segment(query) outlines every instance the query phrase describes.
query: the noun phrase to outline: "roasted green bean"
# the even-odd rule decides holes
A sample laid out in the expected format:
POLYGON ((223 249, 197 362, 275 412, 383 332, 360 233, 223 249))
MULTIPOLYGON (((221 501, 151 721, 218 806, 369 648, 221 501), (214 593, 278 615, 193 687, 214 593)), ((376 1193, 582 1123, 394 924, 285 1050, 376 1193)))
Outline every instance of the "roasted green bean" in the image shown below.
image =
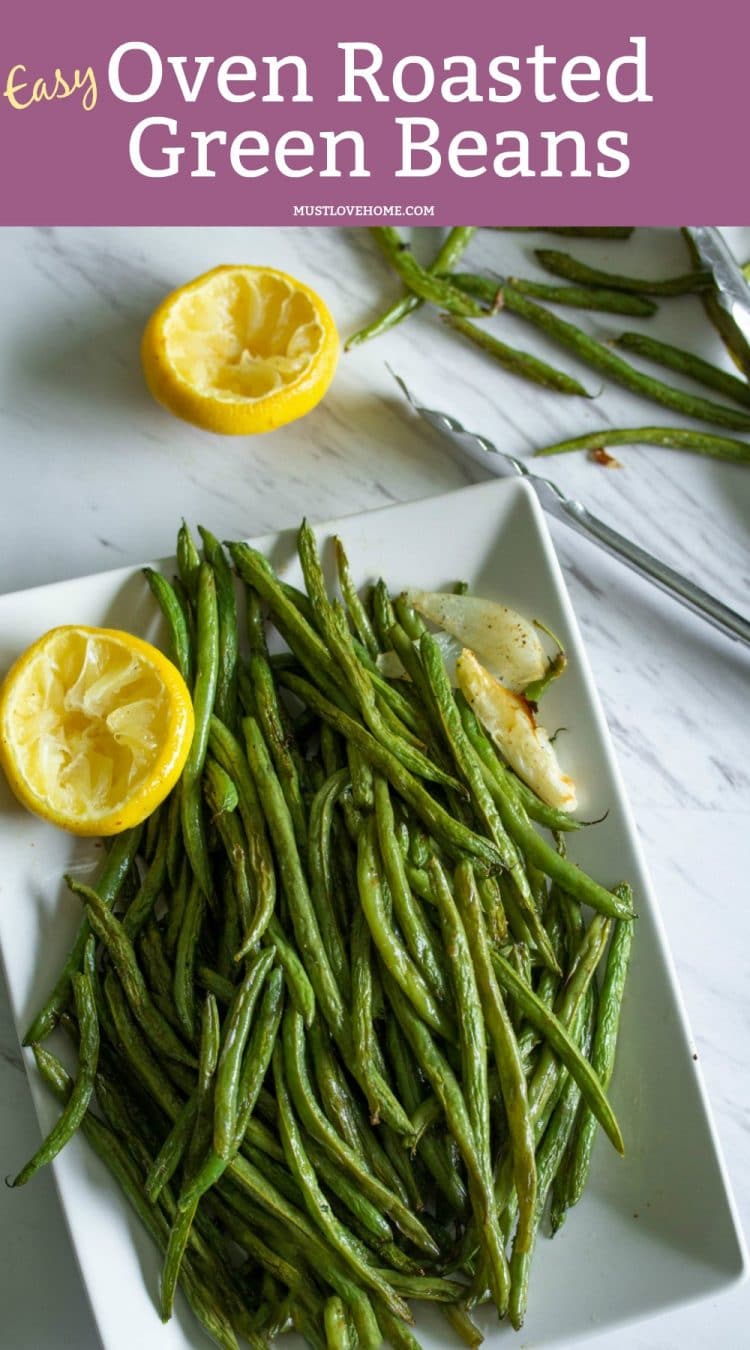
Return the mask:
MULTIPOLYGON (((513 276, 508 278, 508 284, 521 294, 551 303, 577 308, 627 314, 647 318, 656 312, 657 306, 648 298, 619 291, 583 286, 561 286, 531 281, 513 276)), ((501 309, 503 278, 467 273, 451 273, 450 281, 460 289, 485 300, 496 302, 499 296, 501 309)))
POLYGON ((490 1134, 490 1108, 487 1065, 487 1036, 474 965, 463 922, 444 874, 436 858, 431 858, 427 865, 440 915, 444 944, 448 958, 459 1025, 462 1077, 467 1110, 483 1166, 489 1183, 492 1173, 490 1134))
POLYGON ((171 656, 189 688, 192 684, 193 669, 190 631, 184 611, 170 582, 161 574, 146 566, 143 573, 154 597, 159 605, 167 627, 171 656))
POLYGON ((644 295, 675 296, 708 290, 713 283, 712 273, 705 269, 698 269, 683 275, 665 279, 646 279, 626 276, 591 267, 565 253, 556 250, 536 249, 535 256, 545 270, 574 282, 644 295))
MULTIPOLYGON (((201 1037, 196 1110, 192 1133, 187 1147, 185 1168, 186 1176, 192 1179, 206 1144, 209 1119, 209 1099, 212 1093, 212 1081, 215 1073, 219 1046, 219 1029, 218 1012, 215 999, 209 992, 205 997, 201 1020, 201 1037)), ((183 1187, 170 1230, 161 1282, 161 1315, 164 1322, 171 1317, 179 1273, 190 1236, 198 1205, 197 1196, 186 1200, 183 1187)))
POLYGON ((455 315, 446 315, 443 320, 454 330, 460 333, 483 351, 506 370, 532 383, 563 394, 590 397, 584 386, 576 379, 530 353, 508 345, 493 334, 468 320, 455 315))
POLYGON ((615 429, 608 427, 598 431, 543 447, 535 452, 539 457, 581 450, 595 451, 609 446, 651 444, 690 451, 708 457, 739 463, 750 463, 750 442, 689 429, 648 426, 642 427, 615 429))
MULTIPOLYGON (((88 919, 84 918, 80 926, 70 953, 50 994, 24 1035, 23 1042, 25 1046, 42 1041, 51 1033, 68 1001, 71 987, 72 975, 80 970, 86 945, 91 931, 88 919)), ((96 890, 103 902, 109 907, 113 906, 136 857, 142 833, 142 827, 138 826, 117 836, 108 855, 96 884, 96 890)))
POLYGON ((604 1092, 604 1088, 594 1068, 581 1055, 565 1028, 520 977, 500 952, 493 952, 492 963, 498 982, 514 999, 524 1014, 537 1028, 558 1056, 578 1085, 593 1113, 608 1135, 618 1152, 624 1153, 624 1146, 620 1130, 604 1092))
POLYGON ((489 1182, 482 1163, 459 1082, 433 1040, 426 1026, 421 1021, 390 976, 385 976, 386 990, 401 1027, 421 1067, 430 1081, 434 1091, 440 1102, 451 1132, 456 1141, 466 1168, 473 1211, 483 1251, 487 1258, 493 1295, 500 1315, 504 1315, 509 1294, 509 1273, 489 1182))
POLYGON ((435 711, 458 771, 466 783, 477 811, 489 835, 495 844, 514 885, 527 928, 544 961, 554 967, 555 959, 535 907, 521 857, 508 829, 507 824, 512 818, 504 800, 496 803, 486 784, 478 758, 464 731, 460 714, 449 683, 442 655, 434 638, 426 632, 420 640, 420 652, 435 711))
POLYGON ((374 820, 363 824, 359 835, 358 866, 359 900, 373 940, 386 968, 423 1019, 431 1028, 450 1040, 455 1033, 453 1023, 437 1002, 423 977, 403 945, 389 918, 384 900, 374 820))
POLYGON ((179 577, 191 604, 195 604, 197 596, 198 579, 201 563, 200 556, 186 521, 183 518, 177 537, 176 558, 179 577))
MULTIPOLYGON (((452 691, 442 653, 404 592, 392 601, 382 581, 361 601, 341 541, 336 545, 342 602, 330 598, 312 530, 303 522, 298 545, 307 594, 276 576, 266 558, 246 545, 226 546, 248 588, 249 661, 239 658, 234 582, 219 541, 203 529, 204 563, 183 525, 175 586, 148 577, 167 620, 173 657, 193 683, 197 729, 183 775, 168 801, 134 832, 114 839, 95 888, 71 881, 88 914, 54 992, 34 1023, 44 1035, 59 1021, 79 1059, 74 1079, 37 1043, 33 1048, 43 1077, 66 1105, 56 1128, 15 1180, 20 1185, 79 1128, 102 1155, 165 1256, 160 1312, 170 1316, 179 1279, 201 1323, 222 1347, 264 1349, 268 1339, 297 1328, 314 1350, 377 1350, 384 1338, 399 1350, 416 1350, 408 1299, 435 1304, 470 1350, 482 1339, 466 1308, 487 1296, 517 1326, 523 1318, 534 1242, 550 1186, 556 1226, 584 1186, 597 1122, 623 1147, 607 1097, 633 914, 632 896, 624 885, 608 891, 565 856, 565 829, 585 827, 543 803, 507 766, 463 698, 452 691), (290 651, 269 651, 261 602, 290 651), (614 930, 597 1009, 596 975, 614 930)), ((431 295, 447 297, 435 263, 431 295)))
POLYGON ((342 540, 337 536, 335 540, 338 580, 350 621, 358 638, 374 660, 378 654, 378 643, 367 611, 359 596, 356 586, 353 581, 348 558, 342 540))
POLYGON ((260 953, 249 963, 242 983, 238 988, 226 1015, 222 1030, 222 1045, 216 1072, 215 1093, 215 1110, 213 1132, 213 1146, 217 1156, 225 1160, 233 1153, 238 1130, 240 1086, 242 1077, 244 1052, 250 1035, 253 1013, 265 979, 274 960, 274 951, 267 949, 260 953))
POLYGON ((209 729, 209 744, 211 751, 236 786, 238 794, 238 811, 244 825, 246 854, 255 896, 255 905, 249 930, 243 934, 243 946, 238 956, 251 950, 263 936, 275 910, 276 898, 276 873, 263 812, 245 754, 239 742, 217 717, 212 716, 209 729))
POLYGON ((370 1171, 366 1163, 338 1134, 325 1117, 317 1102, 307 1073, 303 1027, 298 1014, 287 1011, 282 1021, 282 1027, 286 1074, 295 1108, 307 1132, 320 1143, 337 1162, 356 1179, 363 1193, 380 1205, 406 1236, 420 1248, 436 1256, 438 1249, 424 1227, 403 1202, 370 1171))
POLYGON ((75 973, 72 977, 76 1014, 80 1031, 78 1073, 71 1092, 61 1115, 39 1148, 10 1184, 15 1187, 25 1184, 39 1169, 52 1161, 73 1136, 85 1117, 93 1092, 99 1054, 99 1028, 92 984, 87 974, 75 973))
POLYGON ((544 232, 567 237, 602 238, 616 240, 625 240, 631 237, 635 227, 593 226, 543 227, 539 226, 526 227, 515 226, 495 226, 491 228, 507 231, 530 233, 544 232))
POLYGON ((283 684, 317 711, 329 725, 360 746, 375 768, 383 774, 423 821, 448 848, 460 853, 465 852, 474 857, 480 870, 491 872, 502 869, 503 862, 494 844, 469 829, 450 815, 388 749, 377 741, 357 722, 328 701, 306 681, 285 671, 281 678, 283 684))
MULTIPOLYGON (((611 1079, 617 1043, 620 1013, 633 936, 633 926, 619 922, 616 927, 610 947, 599 999, 598 1015, 592 1044, 591 1066, 605 1091, 611 1079)), ((590 1104, 583 1104, 576 1125, 570 1153, 553 1196, 551 1220, 553 1232, 559 1228, 564 1220, 566 1209, 576 1204, 580 1199, 588 1177, 596 1132, 596 1117, 590 1104)))
POLYGON ((216 715, 231 728, 235 725, 237 704, 237 676, 239 641, 236 596, 232 572, 221 544, 205 527, 199 526, 206 561, 211 567, 214 575, 217 609, 219 655, 215 699, 216 715))
POLYGON ((346 1015, 342 997, 335 979, 323 942, 296 844, 290 815, 258 724, 251 716, 242 720, 249 763, 266 817, 271 837, 275 845, 280 873, 291 912, 292 922, 300 950, 308 956, 306 968, 316 996, 333 1033, 338 1037, 345 1035, 346 1015))
MULTIPOLYGON (((421 306, 424 302, 411 287, 406 293, 379 317, 350 337, 345 344, 346 351, 388 331, 421 306)), ((476 232, 476 227, 454 227, 449 233, 428 269, 429 273, 438 275, 450 272, 476 232)))
POLYGON ((655 402, 674 409, 688 417, 742 430, 750 429, 750 413, 708 400, 675 388, 643 373, 625 361, 607 346, 591 337, 582 330, 517 292, 509 285, 504 290, 504 308, 524 319, 564 346, 574 351, 584 362, 610 376, 614 381, 655 402))
POLYGON ((317 1181, 314 1169, 305 1149, 302 1135, 292 1109, 291 1101, 286 1086, 281 1048, 277 1045, 273 1062, 276 1093, 279 1110, 279 1123, 282 1142, 287 1161, 304 1195, 307 1208, 323 1233, 362 1282, 381 1296, 395 1315, 409 1322, 413 1320, 407 1304, 396 1293, 390 1285, 367 1261, 357 1241, 335 1217, 317 1181))
POLYGON ((420 907, 413 897, 407 877, 405 863, 396 836, 396 823, 387 780, 378 773, 374 782, 375 818, 379 851, 395 914, 403 934, 407 947, 439 1004, 444 1002, 448 995, 446 964, 432 930, 422 915, 420 907))
POLYGON ((624 332, 615 339, 615 345, 649 359, 655 363, 684 374, 700 383, 721 393, 725 396, 750 407, 750 386, 747 381, 736 376, 684 349, 658 340, 648 335, 635 332, 624 332))
POLYGON ((395 228, 386 226, 372 228, 371 233, 388 260, 405 284, 414 295, 452 313, 478 317, 487 313, 486 307, 467 297, 451 285, 430 271, 420 266, 414 257, 409 246, 401 238, 395 228))
POLYGON ((465 927, 488 1033, 499 1077, 511 1144, 513 1174, 519 1202, 519 1223, 515 1244, 524 1251, 530 1242, 536 1193, 536 1176, 533 1133, 524 1070, 514 1032, 495 976, 478 892, 470 865, 462 862, 456 870, 455 882, 457 906, 465 927))
POLYGON ((191 746, 181 779, 181 820, 184 843, 194 873, 206 897, 211 897, 213 887, 203 820, 200 781, 207 751, 210 720, 214 707, 220 664, 218 608, 214 573, 207 563, 199 566, 197 586, 197 653, 193 700, 195 715, 195 728, 191 746))
MULTIPOLYGON (((168 1225, 162 1213, 150 1204, 144 1193, 139 1172, 115 1134, 88 1111, 81 1122, 81 1129, 93 1150, 115 1178, 136 1214, 157 1245, 164 1251, 168 1240, 168 1225)), ((199 1276, 191 1261, 183 1264, 182 1281, 190 1306, 212 1340, 224 1350, 238 1350, 238 1343, 231 1322, 205 1279, 199 1276)), ((71 1089, 69 1078, 60 1062, 40 1045, 34 1045, 34 1051, 37 1065, 44 1080, 62 1101, 66 1100, 71 1089)))
POLYGON ((84 901, 92 930, 102 942, 116 971, 133 1013, 147 1038, 158 1052, 170 1058, 189 1065, 195 1065, 195 1057, 186 1047, 153 1002, 137 960, 134 949, 121 924, 95 891, 69 876, 66 880, 70 889, 84 901))
POLYGON ((521 294, 550 303, 580 309, 610 313, 617 313, 640 317, 652 317, 657 311, 657 305, 645 296, 600 287, 553 285, 510 275, 507 283, 521 294))

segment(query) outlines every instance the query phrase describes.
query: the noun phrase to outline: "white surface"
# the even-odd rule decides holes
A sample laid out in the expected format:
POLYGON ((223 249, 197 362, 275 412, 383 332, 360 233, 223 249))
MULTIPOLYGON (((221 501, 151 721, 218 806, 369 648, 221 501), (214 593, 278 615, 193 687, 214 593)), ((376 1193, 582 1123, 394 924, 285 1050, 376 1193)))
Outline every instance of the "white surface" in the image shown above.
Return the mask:
MULTIPOLYGON (((406 419, 383 363, 388 358, 425 402, 444 407, 515 452, 599 425, 672 421, 670 415, 608 387, 602 397, 584 405, 517 383, 422 313, 388 336, 345 357, 325 405, 300 424, 256 442, 220 441, 177 424, 146 399, 138 366, 137 339, 153 303, 168 287, 221 261, 265 261, 297 273, 323 291, 345 333, 371 312, 373 302, 395 291, 366 234, 292 230, 4 231, 0 427, 4 466, 0 519, 4 544, 4 590, 169 552, 178 516, 207 520, 219 534, 250 534, 295 522, 304 509, 314 519, 443 490, 466 480, 435 435, 406 419)), ((749 792, 748 656, 559 526, 555 538, 652 871, 740 1209, 747 1221, 750 1193, 747 951, 750 935, 747 901, 749 792)), ((578 456, 550 461, 549 471, 602 515, 736 606, 748 610, 748 471, 654 448, 618 452, 627 469, 607 473, 578 456)), ((90 1349, 97 1342, 49 1178, 41 1177, 23 1193, 0 1195, 2 1343, 9 1350, 90 1349)), ((745 1344, 750 1292, 747 1285, 714 1301, 591 1341, 596 1350, 687 1350, 715 1341, 732 1349, 745 1344)), ((7 1013, 0 1024, 0 1133, 4 1172, 12 1172, 39 1138, 7 1013)), ((627 245, 555 242, 596 262, 662 275, 685 267, 676 236, 641 232, 627 245)), ((720 361, 723 355, 695 300, 665 304, 653 330, 720 361)), ((472 262, 530 276, 533 237, 486 234, 472 247, 472 262)), ((596 392, 599 378, 506 318, 506 336, 576 372, 596 392)), ((580 320, 593 331, 610 334, 639 323, 602 315, 580 320)), ((739 256, 750 255, 750 228, 731 232, 739 256)))
MULTIPOLYGON (((628 1148, 622 1162, 600 1141, 587 1194, 557 1242, 538 1244, 525 1337, 548 1347, 576 1343, 595 1325, 604 1328, 711 1294, 740 1278, 743 1258, 700 1081, 663 940, 656 902, 644 870, 603 716, 541 511, 528 485, 506 480, 331 523, 321 534, 321 543, 341 532, 359 585, 383 573, 392 591, 466 579, 472 593, 504 601, 523 614, 537 616, 559 635, 569 656, 570 669, 544 700, 546 724, 569 731, 560 750, 562 766, 577 782, 583 817, 607 813, 606 820, 568 841, 568 855, 610 886, 624 876, 632 881, 638 920, 622 1022, 618 1070, 610 1093, 628 1148), (402 539, 420 539, 418 555, 400 549, 402 539), (577 1290, 577 1275, 586 1269, 586 1288, 577 1290)), ((153 1292, 158 1286, 159 1258, 124 1206, 113 1201, 116 1190, 81 1138, 60 1155, 54 1170, 100 1334, 108 1350, 129 1350, 130 1345, 179 1350, 205 1343, 190 1319, 176 1319, 163 1329, 154 1316, 153 1292)), ((77 843, 23 811, 0 782, 0 944, 19 1030, 28 1024, 71 944, 80 919, 80 904, 60 887, 59 877, 68 869, 88 877, 102 855, 98 844, 77 843)), ((83 624, 131 629, 154 639, 160 626, 141 573, 121 569, 0 597, 0 665, 68 612, 83 624)), ((301 584, 293 530, 258 542, 287 580, 301 584)), ((31 1084, 41 1123, 48 1130, 59 1110, 32 1070, 31 1084)), ((489 1347, 515 1337, 488 1314, 483 1319, 489 1347)), ((443 1326, 433 1335, 421 1324, 425 1350, 450 1343, 443 1326)))

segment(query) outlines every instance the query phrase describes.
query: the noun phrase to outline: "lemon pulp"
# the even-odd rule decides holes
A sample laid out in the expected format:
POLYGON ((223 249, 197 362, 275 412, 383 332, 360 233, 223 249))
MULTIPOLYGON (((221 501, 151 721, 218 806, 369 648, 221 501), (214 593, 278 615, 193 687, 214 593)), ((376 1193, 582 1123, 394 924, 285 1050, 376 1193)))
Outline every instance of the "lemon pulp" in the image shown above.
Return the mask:
POLYGON ((165 326, 166 350, 178 375, 204 393, 223 399, 258 400, 295 382, 320 352, 325 334, 309 298, 284 277, 263 271, 253 272, 238 269, 228 277, 223 273, 175 303, 165 326))
POLYGON ((250 266, 221 266, 168 295, 149 320, 142 342, 142 360, 147 383, 155 398, 184 420, 218 433, 248 435, 273 429, 306 414, 321 399, 333 376, 338 355, 338 335, 332 318, 322 299, 300 281, 272 268, 250 266))
POLYGON ((178 671, 158 650, 130 635, 112 630, 66 627, 50 631, 22 656, 9 673, 0 695, 0 758, 13 791, 29 809, 77 833, 113 833, 145 818, 167 794, 180 774, 193 734, 193 713, 189 693, 178 671))
POLYGON ((14 705, 11 726, 20 771, 28 781, 44 784, 50 808, 69 815, 118 805, 139 788, 149 770, 165 728, 166 692, 154 673, 128 648, 110 641, 106 650, 96 638, 78 631, 50 643, 48 649, 32 660, 14 705))

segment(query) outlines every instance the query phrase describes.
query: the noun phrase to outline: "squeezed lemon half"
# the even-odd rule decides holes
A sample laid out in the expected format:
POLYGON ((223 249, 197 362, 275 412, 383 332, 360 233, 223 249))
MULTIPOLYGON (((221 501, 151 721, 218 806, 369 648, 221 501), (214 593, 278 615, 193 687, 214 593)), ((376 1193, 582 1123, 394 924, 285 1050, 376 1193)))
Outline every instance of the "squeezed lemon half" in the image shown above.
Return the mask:
POLYGON ((249 435, 272 430, 304 415, 320 401, 333 378, 340 344, 333 318, 321 298, 301 282, 280 271, 265 267, 226 265, 205 274, 168 295, 153 314, 144 332, 141 351, 145 379, 153 396, 176 415, 197 426, 222 434, 249 435))
POLYGON ((45 819, 78 835, 110 835, 140 823, 159 805, 179 778, 193 738, 194 720, 190 694, 178 670, 158 649, 128 633, 99 628, 67 626, 50 630, 20 656, 0 686, 0 762, 15 795, 24 806, 45 819))

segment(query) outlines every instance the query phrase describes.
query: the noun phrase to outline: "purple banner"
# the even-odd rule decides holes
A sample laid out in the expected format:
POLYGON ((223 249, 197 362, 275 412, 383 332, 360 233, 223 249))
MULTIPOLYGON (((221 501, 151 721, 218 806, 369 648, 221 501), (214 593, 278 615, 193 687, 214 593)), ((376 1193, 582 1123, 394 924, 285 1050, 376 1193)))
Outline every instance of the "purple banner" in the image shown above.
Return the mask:
POLYGON ((363 224, 387 220, 435 223, 673 224, 699 218, 739 223, 750 218, 742 94, 746 85, 750 11, 731 0, 716 0, 699 25, 678 0, 633 0, 624 8, 593 0, 501 6, 467 0, 441 13, 434 0, 364 6, 335 0, 258 6, 224 0, 201 6, 131 0, 125 5, 35 3, 5 8, 0 49, 0 142, 3 159, 2 224, 178 224, 363 224))

